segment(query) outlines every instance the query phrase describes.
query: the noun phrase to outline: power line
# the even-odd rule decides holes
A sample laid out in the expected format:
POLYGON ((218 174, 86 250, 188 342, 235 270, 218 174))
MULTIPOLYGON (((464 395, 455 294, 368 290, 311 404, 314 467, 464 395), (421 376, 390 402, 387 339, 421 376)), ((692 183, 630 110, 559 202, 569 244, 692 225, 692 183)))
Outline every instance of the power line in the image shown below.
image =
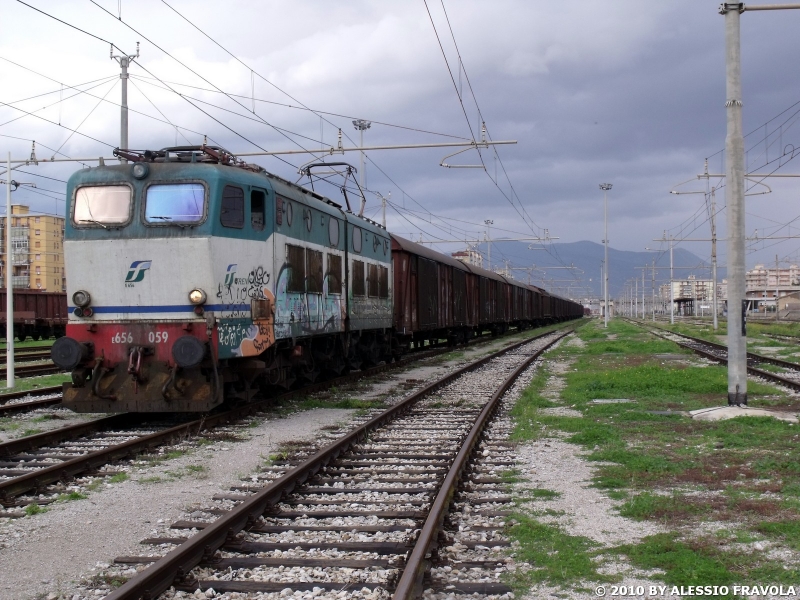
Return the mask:
MULTIPOLYGON (((290 104, 258 98, 241 94, 227 93, 230 96, 243 99, 276 106, 309 112, 317 116, 325 115, 347 119, 355 119, 359 117, 315 109, 304 106, 297 106, 290 104)), ((470 141, 469 138, 402 125, 390 123, 372 119, 366 119, 373 125, 379 125, 421 133, 461 140, 470 141)), ((167 81, 172 85, 190 88, 206 92, 225 95, 226 93, 213 89, 184 83, 167 81)), ((143 76, 134 76, 138 79, 150 79, 143 76)), ((253 70, 254 75, 259 74, 253 70)), ((326 120, 330 124, 335 126, 334 124, 326 120)))
MULTIPOLYGON (((75 89, 81 94, 84 94, 96 99, 101 97, 88 93, 88 90, 79 90, 75 87, 58 81, 44 74, 18 63, 2 57, 0 59, 16 66, 22 69, 65 87, 75 89)), ((129 107, 129 111, 159 122, 166 123, 170 125, 198 135, 203 135, 203 134, 185 127, 177 126, 167 119, 164 121, 146 113, 137 110, 129 107)), ((103 101, 118 107, 122 105, 111 100, 102 99, 103 101)), ((109 79, 118 79, 119 75, 113 75, 109 79)), ((74 95, 64 99, 64 101, 76 96, 74 95)), ((155 105, 156 110, 160 110, 155 105)), ((157 77, 153 77, 153 79, 158 79, 157 77)), ((49 106, 51 106, 58 103, 55 103, 49 106)))
MULTIPOLYGON (((118 21, 161 51, 166 55, 207 83, 226 95, 227 97, 246 110, 245 106, 187 65, 175 57, 122 19, 118 17, 118 21)), ((313 152, 309 151, 282 130, 276 127, 261 117, 258 117, 262 122, 272 128, 279 133, 289 141, 293 143, 313 156, 317 155, 313 152)), ((202 111, 206 114, 230 131, 264 152, 267 152, 267 150, 238 132, 213 117, 205 111, 202 111)), ((116 18, 109 11, 94 0, 90 0, 94 5, 110 16, 116 18)), ((281 161, 293 167, 296 166, 279 156, 275 156, 281 161)), ((203 110, 193 104, 199 110, 203 110)), ((183 94, 180 96, 186 98, 183 94)))
POLYGON ((16 0, 20 3, 26 6, 67 26, 83 33, 87 35, 112 46, 116 47, 113 43, 108 41, 71 24, 56 17, 20 0, 16 0))

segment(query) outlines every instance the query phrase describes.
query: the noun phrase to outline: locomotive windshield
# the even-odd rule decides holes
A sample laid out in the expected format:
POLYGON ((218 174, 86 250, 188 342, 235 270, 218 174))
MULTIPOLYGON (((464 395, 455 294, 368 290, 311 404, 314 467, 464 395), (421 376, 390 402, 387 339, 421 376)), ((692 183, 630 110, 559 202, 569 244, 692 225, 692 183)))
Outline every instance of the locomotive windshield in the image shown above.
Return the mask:
POLYGON ((146 191, 145 206, 145 220, 149 223, 197 223, 203 220, 205 212, 205 187, 199 183, 181 183, 179 184, 157 184, 149 186, 146 191))
POLYGON ((130 220, 132 193, 131 188, 125 185, 110 185, 108 186, 87 186, 78 188, 75 195, 75 204, 73 214, 73 223, 77 225, 95 224, 100 226, 125 224, 130 220))

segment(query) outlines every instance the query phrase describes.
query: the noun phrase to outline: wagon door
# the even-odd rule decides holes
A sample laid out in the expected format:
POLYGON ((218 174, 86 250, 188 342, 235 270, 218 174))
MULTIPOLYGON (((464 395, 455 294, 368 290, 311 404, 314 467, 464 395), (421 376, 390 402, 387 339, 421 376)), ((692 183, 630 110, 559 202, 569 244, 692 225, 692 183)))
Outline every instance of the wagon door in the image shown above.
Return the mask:
POLYGON ((467 322, 466 304, 467 290, 466 275, 464 271, 453 269, 453 326, 464 326, 467 322))
POLYGON ((421 257, 417 257, 418 265, 418 274, 417 278, 418 288, 419 329, 424 330, 433 329, 437 327, 439 318, 438 269, 438 265, 433 261, 421 257))

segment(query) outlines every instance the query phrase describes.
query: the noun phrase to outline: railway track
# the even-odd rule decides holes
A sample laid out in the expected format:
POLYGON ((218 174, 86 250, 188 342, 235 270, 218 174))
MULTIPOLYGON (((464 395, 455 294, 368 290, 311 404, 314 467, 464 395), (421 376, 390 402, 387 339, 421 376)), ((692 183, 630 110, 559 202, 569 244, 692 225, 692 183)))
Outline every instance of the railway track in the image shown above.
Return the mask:
MULTIPOLYGON (((419 353, 390 365, 383 365, 334 379, 306 386, 301 389, 225 411, 170 425, 148 425, 147 421, 153 415, 124 413, 13 440, 0 444, 0 505, 17 506, 30 502, 16 500, 21 495, 40 492, 47 486, 100 468, 112 462, 127 458, 182 437, 192 436, 226 423, 240 420, 277 401, 286 400, 379 374, 420 359, 447 352, 451 348, 443 348, 419 353), (132 428, 138 429, 137 435, 127 435, 132 428)), ((551 334, 544 333, 520 343, 526 343, 551 334)), ((28 409, 39 408, 45 404, 34 406, 28 402, 28 409)), ((8 410, 16 410, 10 404, 8 410)))
MULTIPOLYGON (((800 391, 800 364, 747 352, 748 373, 787 387, 796 391, 800 391), (768 364, 781 367, 785 371, 779 374, 756 367, 760 364, 768 364)), ((689 349, 697 354, 706 358, 727 365, 727 348, 723 345, 682 334, 677 333, 659 328, 655 331, 639 322, 631 321, 632 323, 642 326, 653 334, 676 343, 682 347, 689 349)))
POLYGON ((384 589, 398 599, 417 598, 425 589, 463 594, 506 594, 512 590, 499 580, 505 560, 501 550, 510 544, 502 535, 510 499, 503 491, 499 474, 515 464, 510 446, 496 439, 507 432, 510 422, 493 418, 506 391, 540 354, 570 332, 561 331, 518 343, 470 364, 429 385, 314 453, 265 468, 253 485, 240 486, 214 497, 216 504, 192 514, 195 520, 173 523, 172 528, 184 534, 143 540, 163 555, 117 557, 117 564, 152 564, 107 596, 106 600, 154 598, 171 586, 184 591, 247 592, 311 592, 384 589))

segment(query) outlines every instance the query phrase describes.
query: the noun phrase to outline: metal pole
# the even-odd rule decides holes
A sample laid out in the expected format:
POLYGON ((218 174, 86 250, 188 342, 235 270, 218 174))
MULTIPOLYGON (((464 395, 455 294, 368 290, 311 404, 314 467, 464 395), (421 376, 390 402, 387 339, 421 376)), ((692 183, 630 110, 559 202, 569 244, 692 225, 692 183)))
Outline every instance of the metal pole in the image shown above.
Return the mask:
POLYGON ((726 57, 726 95, 727 129, 725 156, 728 252, 727 250, 728 304, 727 339, 728 345, 728 405, 747 405, 746 332, 744 328, 743 302, 746 297, 745 280, 745 211, 744 188, 744 144, 742 130, 741 69, 740 42, 740 11, 744 8, 742 3, 725 3, 719 8, 725 19, 726 57))
POLYGON ((488 270, 491 271, 491 242, 490 227, 492 223, 493 225, 493 220, 488 219, 484 221, 487 227, 487 239, 488 261, 488 270))
POLYGON ((673 263, 673 238, 670 234, 670 320, 671 324, 674 324, 674 286, 673 263))
POLYGON ((779 291, 779 261, 777 253, 776 256, 776 292, 775 296, 776 300, 776 313, 775 320, 778 321, 779 319, 779 306, 780 302, 779 291))
MULTIPOLYGON (((364 165, 365 159, 363 150, 360 154, 360 183, 362 191, 365 187, 365 180, 364 165)), ((363 143, 364 128, 360 128, 360 145, 363 149, 364 144, 363 143)))
POLYGON ((604 327, 607 328, 609 319, 608 310, 609 302, 608 279, 608 240, 607 217, 607 190, 604 190, 604 287, 606 310, 604 327))
POLYGON ((606 308, 603 297, 604 293, 604 261, 601 260, 600 271, 600 286, 601 284, 600 293, 600 299, 599 303, 601 307, 601 316, 604 316, 606 308))
POLYGON ((128 70, 129 60, 127 56, 120 59, 121 73, 120 77, 121 81, 121 123, 120 148, 125 149, 129 149, 128 140, 128 111, 127 96, 128 70))
POLYGON ((652 321, 655 322, 655 259, 653 260, 652 269, 651 289, 652 297, 652 321))
POLYGON ((607 191, 612 188, 612 184, 604 183, 600 185, 600 189, 604 191, 604 275, 604 299, 606 307, 604 327, 608 328, 608 307, 609 303, 608 280, 608 230, 607 207, 607 191))
POLYGON ((642 318, 644 321, 645 317, 645 278, 646 264, 645 266, 642 270, 642 318))
POLYGON ((7 388, 13 388, 15 384, 14 361, 14 336, 13 283, 13 262, 12 258, 11 225, 11 154, 9 151, 8 156, 6 180, 7 201, 6 204, 6 225, 5 229, 6 239, 6 289, 7 293, 6 314, 7 369, 7 388))
POLYGON ((352 121, 355 128, 360 131, 360 147, 363 149, 360 152, 360 180, 361 190, 365 189, 365 156, 363 150, 364 145, 363 140, 364 130, 371 128, 371 122, 363 119, 357 119, 352 121))
POLYGON ((635 294, 634 299, 635 297, 634 306, 634 316, 638 318, 638 309, 639 311, 638 302, 638 278, 636 278, 635 281, 635 291, 634 289, 635 294))
POLYGON ((717 301, 717 268, 716 233, 715 214, 716 210, 715 195, 715 187, 711 188, 711 219, 712 241, 712 295, 713 329, 718 330, 718 317, 717 312, 718 308, 717 301))

